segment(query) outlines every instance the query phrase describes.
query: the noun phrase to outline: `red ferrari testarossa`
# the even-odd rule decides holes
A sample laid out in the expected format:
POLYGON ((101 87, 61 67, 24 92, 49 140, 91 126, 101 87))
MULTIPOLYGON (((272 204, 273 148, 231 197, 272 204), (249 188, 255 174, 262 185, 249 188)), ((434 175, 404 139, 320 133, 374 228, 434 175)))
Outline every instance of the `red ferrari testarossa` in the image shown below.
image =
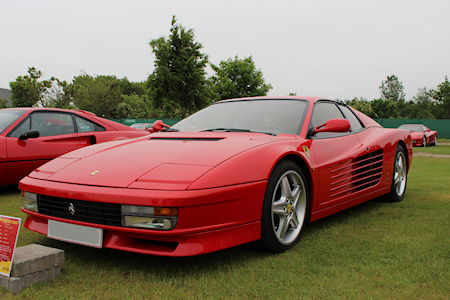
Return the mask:
POLYGON ((412 145, 414 146, 418 146, 425 147, 428 145, 437 145, 437 138, 438 134, 437 131, 432 130, 425 126, 420 124, 404 124, 399 127, 399 129, 410 130, 411 132, 412 145))
POLYGON ((255 241, 265 250, 276 253, 290 249, 299 239, 305 224, 377 197, 384 196, 391 201, 401 201, 405 193, 408 170, 412 159, 412 151, 410 131, 384 128, 370 118, 341 102, 313 97, 257 97, 220 101, 161 131, 142 138, 99 144, 74 151, 57 158, 35 170, 20 182, 24 212, 28 214, 24 227, 56 239, 87 245, 163 256, 186 256, 206 253, 255 241))

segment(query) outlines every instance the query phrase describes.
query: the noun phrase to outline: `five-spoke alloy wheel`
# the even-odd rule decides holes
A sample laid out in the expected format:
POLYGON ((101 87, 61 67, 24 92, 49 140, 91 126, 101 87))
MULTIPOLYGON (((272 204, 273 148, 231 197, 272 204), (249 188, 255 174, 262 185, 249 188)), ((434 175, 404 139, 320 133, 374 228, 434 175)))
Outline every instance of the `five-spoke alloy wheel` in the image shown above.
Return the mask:
POLYGON ((266 191, 263 207, 261 230, 261 238, 260 243, 263 248, 271 252, 282 252, 292 247, 299 240, 303 228, 308 219, 308 215, 309 193, 306 179, 301 169, 293 161, 282 160, 275 168, 270 177, 266 191))
POLYGON ((391 189, 390 193, 387 196, 388 200, 393 202, 397 202, 402 200, 405 194, 406 189, 407 177, 407 163, 406 156, 404 148, 399 144, 397 147, 394 165, 393 175, 391 189))

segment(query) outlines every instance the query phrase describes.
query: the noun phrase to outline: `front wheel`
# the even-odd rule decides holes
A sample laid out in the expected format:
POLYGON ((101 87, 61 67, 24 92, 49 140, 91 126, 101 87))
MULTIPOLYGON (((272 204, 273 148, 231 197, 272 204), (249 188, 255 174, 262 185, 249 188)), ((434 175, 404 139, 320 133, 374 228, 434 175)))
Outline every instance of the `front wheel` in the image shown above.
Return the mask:
POLYGON ((258 244, 265 250, 275 253, 283 252, 289 249, 298 242, 305 224, 308 218, 308 214, 309 192, 305 177, 301 169, 293 161, 284 160, 277 165, 271 175, 269 180, 264 199, 261 223, 261 239, 258 244))
POLYGON ((398 145, 397 147, 394 165, 394 169, 392 179, 391 190, 387 195, 386 199, 391 202, 398 202, 403 200, 405 193, 406 189, 407 177, 407 164, 405 151, 402 146, 398 145))
POLYGON ((426 137, 424 135, 423 139, 423 143, 422 147, 426 147, 427 145, 426 137))

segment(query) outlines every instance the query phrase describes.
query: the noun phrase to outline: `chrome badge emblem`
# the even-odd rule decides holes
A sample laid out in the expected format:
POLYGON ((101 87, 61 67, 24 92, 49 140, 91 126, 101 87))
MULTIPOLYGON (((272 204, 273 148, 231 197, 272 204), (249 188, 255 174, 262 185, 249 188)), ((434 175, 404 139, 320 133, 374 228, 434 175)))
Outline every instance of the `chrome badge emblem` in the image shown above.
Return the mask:
POLYGON ((75 208, 73 204, 74 203, 70 203, 68 207, 68 209, 69 213, 73 216, 75 213, 75 208))
POLYGON ((92 172, 91 171, 90 176, 94 176, 95 175, 100 171, 98 170, 92 172))

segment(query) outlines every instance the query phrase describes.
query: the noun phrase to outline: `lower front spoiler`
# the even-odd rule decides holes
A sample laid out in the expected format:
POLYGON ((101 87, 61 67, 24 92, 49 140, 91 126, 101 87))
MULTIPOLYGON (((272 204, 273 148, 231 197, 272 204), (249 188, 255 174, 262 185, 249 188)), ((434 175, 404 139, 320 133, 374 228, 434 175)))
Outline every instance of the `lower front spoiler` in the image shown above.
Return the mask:
MULTIPOLYGON (((139 234, 128 232, 118 231, 111 229, 103 229, 103 247, 113 249, 152 255, 179 257, 198 255, 220 250, 243 244, 260 239, 260 221, 214 230, 177 236, 156 236, 139 234)), ((39 233, 47 235, 48 231, 48 220, 34 215, 28 215, 24 225, 26 228, 39 233)))

